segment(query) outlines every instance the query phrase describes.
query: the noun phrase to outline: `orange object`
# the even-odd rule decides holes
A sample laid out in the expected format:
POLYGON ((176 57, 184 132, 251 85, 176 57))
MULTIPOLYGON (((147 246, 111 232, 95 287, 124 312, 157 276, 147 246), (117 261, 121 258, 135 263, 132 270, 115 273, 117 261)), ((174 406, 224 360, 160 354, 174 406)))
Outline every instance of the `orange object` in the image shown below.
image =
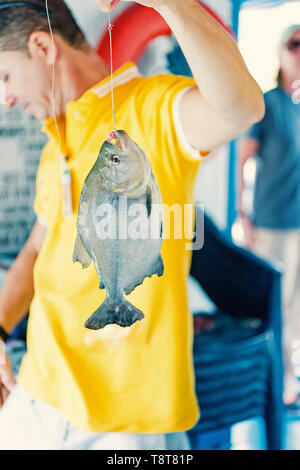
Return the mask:
MULTIPOLYGON (((160 14, 153 9, 145 7, 139 4, 134 4, 126 9, 118 16, 113 21, 113 48, 114 54, 113 59, 115 70, 126 62, 133 61, 137 64, 149 43, 154 39, 160 36, 167 35, 171 35, 172 31, 160 14)), ((110 66, 110 54, 109 33, 106 29, 100 40, 97 50, 99 54, 105 61, 110 66)), ((232 29, 227 25, 223 21, 212 9, 200 1, 199 3, 232 35, 234 36, 232 29)))

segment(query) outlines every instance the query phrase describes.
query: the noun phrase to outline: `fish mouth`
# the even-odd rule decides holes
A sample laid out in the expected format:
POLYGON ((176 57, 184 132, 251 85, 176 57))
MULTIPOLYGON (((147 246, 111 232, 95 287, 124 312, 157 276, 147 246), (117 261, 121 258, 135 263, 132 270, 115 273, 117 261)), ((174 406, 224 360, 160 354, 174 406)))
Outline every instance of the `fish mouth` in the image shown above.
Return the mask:
POLYGON ((125 149, 125 143, 124 139, 123 134, 124 131, 114 131, 109 133, 107 138, 106 142, 113 146, 114 148, 121 151, 125 149), (116 143, 111 143, 114 141, 116 143))

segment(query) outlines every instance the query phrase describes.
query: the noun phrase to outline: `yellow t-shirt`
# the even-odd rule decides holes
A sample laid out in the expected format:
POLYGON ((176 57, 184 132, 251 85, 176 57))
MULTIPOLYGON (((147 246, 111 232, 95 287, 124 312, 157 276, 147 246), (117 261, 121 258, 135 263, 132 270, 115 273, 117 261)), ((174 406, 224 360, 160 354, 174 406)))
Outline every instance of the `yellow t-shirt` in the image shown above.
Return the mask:
MULTIPOLYGON (((195 393, 192 354, 193 329, 191 316, 188 307, 186 286, 190 265, 191 251, 186 250, 186 238, 164 240, 162 252, 165 268, 164 276, 148 278, 128 296, 128 300, 145 313, 145 319, 128 328, 110 326, 98 331, 87 330, 84 326, 85 321, 104 301, 105 291, 99 289, 99 283, 93 262, 89 268, 83 270, 80 264, 71 262, 76 235, 76 223, 80 194, 85 179, 97 158, 101 145, 112 128, 110 81, 106 79, 88 91, 78 100, 68 104, 65 117, 59 120, 61 143, 67 155, 72 176, 73 216, 64 220, 62 213, 61 166, 57 135, 53 121, 49 119, 45 126, 50 138, 43 152, 37 178, 37 191, 35 210, 42 223, 47 223, 47 234, 34 268, 35 294, 31 305, 28 329, 28 351, 22 363, 18 379, 23 388, 33 397, 54 406, 76 426, 94 432, 162 433, 186 430, 192 427, 200 417, 195 393)), ((201 157, 199 153, 188 147, 181 130, 177 114, 180 97, 189 87, 196 85, 193 79, 168 75, 160 75, 148 78, 140 76, 135 65, 128 62, 115 73, 115 95, 117 128, 125 130, 145 151, 150 160, 161 191, 164 204, 192 204, 194 183, 201 157)), ((188 223, 191 230, 193 219, 192 214, 188 223)))

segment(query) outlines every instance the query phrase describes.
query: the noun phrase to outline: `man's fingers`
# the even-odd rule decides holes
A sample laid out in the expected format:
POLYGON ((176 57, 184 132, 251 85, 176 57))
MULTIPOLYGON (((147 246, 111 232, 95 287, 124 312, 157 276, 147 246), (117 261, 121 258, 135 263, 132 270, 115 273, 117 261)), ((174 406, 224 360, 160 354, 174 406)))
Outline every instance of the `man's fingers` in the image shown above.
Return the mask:
POLYGON ((10 393, 8 389, 3 385, 2 386, 2 401, 3 401, 2 405, 4 404, 8 397, 10 393))
POLYGON ((100 8, 103 12, 109 12, 118 6, 121 2, 121 0, 96 0, 97 3, 100 8))
POLYGON ((10 393, 7 389, 3 384, 0 384, 0 409, 3 406, 7 399, 10 393))
POLYGON ((9 364, 4 365, 6 366, 0 366, 0 380, 4 386, 5 386, 8 391, 11 391, 13 387, 14 387, 16 383, 15 378, 12 372, 11 368, 9 364))
POLYGON ((7 358, 5 347, 4 341, 3 343, 0 339, 0 366, 4 366, 6 364, 7 358))

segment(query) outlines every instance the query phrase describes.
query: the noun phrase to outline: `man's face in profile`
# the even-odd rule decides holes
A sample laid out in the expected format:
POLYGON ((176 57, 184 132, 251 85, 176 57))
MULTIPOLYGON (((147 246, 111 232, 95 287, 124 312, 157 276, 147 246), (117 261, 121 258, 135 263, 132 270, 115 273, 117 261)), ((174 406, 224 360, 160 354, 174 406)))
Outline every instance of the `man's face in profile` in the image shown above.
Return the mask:
POLYGON ((15 106, 19 106, 28 113, 39 120, 42 120, 51 116, 51 86, 52 80, 51 67, 47 66, 42 58, 38 56, 29 56, 28 53, 21 51, 8 51, 4 52, 0 52, 0 79, 3 84, 5 103, 6 109, 11 109, 15 106))
POLYGON ((280 60, 282 69, 293 76, 300 74, 300 30, 294 33, 288 42, 285 46, 281 53, 280 60))

